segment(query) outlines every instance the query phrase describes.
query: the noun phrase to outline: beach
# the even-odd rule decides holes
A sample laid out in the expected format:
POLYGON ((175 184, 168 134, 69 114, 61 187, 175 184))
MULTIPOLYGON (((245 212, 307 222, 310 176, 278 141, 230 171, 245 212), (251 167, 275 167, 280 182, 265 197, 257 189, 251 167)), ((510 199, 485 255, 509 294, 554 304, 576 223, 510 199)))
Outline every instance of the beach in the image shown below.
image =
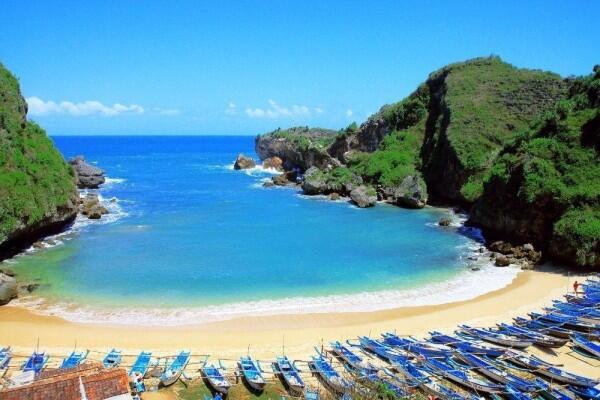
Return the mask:
MULTIPOLYGON (((339 313, 284 315, 239 318, 220 322, 172 327, 141 327, 121 325, 87 324, 68 322, 58 317, 40 316, 20 307, 8 306, 0 307, 0 344, 12 346, 17 355, 28 355, 39 341, 40 349, 46 349, 52 357, 50 365, 57 363, 76 345, 78 349, 91 349, 90 358, 100 359, 107 350, 114 347, 122 349, 124 353, 133 355, 142 350, 152 350, 156 356, 172 354, 181 349, 190 349, 193 353, 210 355, 213 360, 219 359, 234 360, 249 351, 256 358, 270 360, 283 352, 296 359, 305 359, 314 352, 314 347, 336 340, 353 339, 360 335, 378 336, 381 332, 394 331, 401 335, 425 336, 430 330, 452 331, 459 324, 464 323, 474 326, 492 326, 501 321, 509 322, 511 318, 551 304, 551 300, 559 298, 569 290, 575 278, 583 281, 584 277, 570 276, 563 272, 539 270, 520 272, 508 286, 470 300, 434 306, 406 307, 390 310, 362 313, 339 313)), ((596 378, 600 376, 600 369, 586 364, 566 354, 558 354, 560 362, 574 371, 596 378)))

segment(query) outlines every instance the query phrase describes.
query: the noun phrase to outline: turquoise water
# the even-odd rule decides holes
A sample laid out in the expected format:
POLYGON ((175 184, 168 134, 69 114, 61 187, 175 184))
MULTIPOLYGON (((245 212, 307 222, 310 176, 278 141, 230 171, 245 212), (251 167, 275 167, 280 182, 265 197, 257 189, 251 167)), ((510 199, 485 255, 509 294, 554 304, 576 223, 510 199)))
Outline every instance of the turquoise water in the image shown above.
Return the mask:
POLYGON ((92 312, 119 319, 117 310, 148 308, 186 312, 201 319, 209 319, 221 314, 287 312, 322 309, 352 304, 351 309, 373 309, 395 305, 391 299, 410 301, 412 297, 440 296, 444 293, 409 292, 427 285, 455 282, 467 272, 467 251, 478 244, 456 229, 441 229, 435 222, 448 211, 432 208, 416 211, 382 205, 369 209, 359 209, 344 201, 334 202, 302 196, 297 189, 262 189, 261 182, 272 175, 260 169, 242 172, 232 170, 231 165, 238 152, 254 155, 252 137, 54 137, 56 144, 67 158, 82 153, 105 170, 111 179, 100 192, 105 200, 115 198, 108 221, 97 223, 79 220, 72 232, 58 237, 60 245, 18 257, 10 262, 23 279, 35 280, 42 285, 30 302, 53 313, 67 314, 76 319, 92 312))

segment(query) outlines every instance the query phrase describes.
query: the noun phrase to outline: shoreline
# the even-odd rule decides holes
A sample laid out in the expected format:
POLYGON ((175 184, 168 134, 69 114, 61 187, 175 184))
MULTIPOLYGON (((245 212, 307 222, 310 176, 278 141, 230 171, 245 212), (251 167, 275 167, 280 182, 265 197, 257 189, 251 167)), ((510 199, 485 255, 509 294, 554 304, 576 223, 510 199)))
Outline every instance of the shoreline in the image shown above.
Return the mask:
POLYGON ((313 352, 313 347, 334 340, 352 339, 359 335, 375 335, 387 331, 395 331, 406 335, 425 336, 429 330, 452 331, 459 323, 466 323, 476 326, 490 326, 549 304, 567 291, 573 279, 582 279, 581 276, 568 276, 557 270, 521 271, 508 286, 468 300, 431 306, 417 306, 370 312, 298 314, 251 317, 243 317, 217 322, 169 327, 143 327, 127 325, 74 323, 55 316, 40 316, 26 309, 9 305, 0 308, 0 344, 12 346, 17 354, 24 355, 31 352, 39 338, 40 348, 45 349, 56 359, 63 357, 75 346, 103 353, 113 347, 121 348, 127 354, 134 354, 142 349, 171 354, 180 349, 187 348, 198 354, 210 354, 214 357, 235 358, 249 350, 257 358, 272 358, 282 351, 284 344, 286 353, 293 357, 305 357, 313 352))

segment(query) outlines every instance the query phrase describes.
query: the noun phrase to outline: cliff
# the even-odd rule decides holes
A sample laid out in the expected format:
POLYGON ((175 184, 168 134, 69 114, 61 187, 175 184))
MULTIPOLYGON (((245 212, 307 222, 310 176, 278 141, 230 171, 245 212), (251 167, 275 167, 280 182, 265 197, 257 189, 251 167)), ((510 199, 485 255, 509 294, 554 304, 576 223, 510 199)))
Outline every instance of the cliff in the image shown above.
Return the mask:
POLYGON ((27 106, 21 94, 17 79, 0 63, 0 259, 5 257, 29 245, 41 237, 62 229, 76 217, 78 198, 72 169, 64 160, 43 129, 26 118, 27 106))
POLYGON ((516 137, 502 151, 494 163, 486 180, 483 194, 473 207, 470 222, 484 229, 490 237, 508 237, 517 242, 532 242, 547 252, 553 259, 576 266, 588 266, 600 268, 600 67, 596 67, 593 75, 566 81, 569 86, 569 97, 557 103, 553 109, 543 114, 532 127, 516 137))
POLYGON ((378 198, 404 207, 419 208, 430 202, 461 206, 472 210, 471 223, 481 227, 487 237, 518 243, 533 242, 552 258, 574 265, 599 267, 598 252, 600 228, 596 187, 600 179, 597 171, 599 142, 596 92, 600 86, 596 75, 575 79, 562 79, 558 75, 544 71, 514 68, 497 57, 486 57, 449 65, 435 72, 408 97, 397 103, 384 106, 359 127, 351 126, 336 133, 319 129, 295 128, 257 137, 256 148, 260 158, 276 155, 282 159, 286 169, 310 170, 302 184, 307 194, 334 193, 346 194, 358 185, 375 188, 378 198))

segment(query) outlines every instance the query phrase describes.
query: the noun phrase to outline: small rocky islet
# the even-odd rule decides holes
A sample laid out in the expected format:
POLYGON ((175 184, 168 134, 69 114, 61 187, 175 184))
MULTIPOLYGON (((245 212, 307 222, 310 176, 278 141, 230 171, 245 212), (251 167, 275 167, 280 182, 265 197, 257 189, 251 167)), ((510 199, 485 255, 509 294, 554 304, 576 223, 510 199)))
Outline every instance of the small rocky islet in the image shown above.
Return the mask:
MULTIPOLYGON (((274 158, 280 160, 283 171, 263 186, 299 186, 306 195, 327 195, 333 201, 346 196, 359 207, 370 207, 381 201, 407 208, 422 208, 428 204, 455 207, 468 212, 467 225, 482 229, 496 266, 516 264, 528 268, 541 261, 554 261, 576 268, 599 269, 600 263, 600 66, 594 67, 591 75, 565 78, 550 72, 516 68, 494 56, 449 65, 435 72, 409 96, 397 103, 384 106, 359 127, 354 123, 342 130, 302 127, 276 130, 256 137, 254 150, 263 163, 274 158)), ((440 226, 450 226, 450 220, 440 222, 440 226)))

